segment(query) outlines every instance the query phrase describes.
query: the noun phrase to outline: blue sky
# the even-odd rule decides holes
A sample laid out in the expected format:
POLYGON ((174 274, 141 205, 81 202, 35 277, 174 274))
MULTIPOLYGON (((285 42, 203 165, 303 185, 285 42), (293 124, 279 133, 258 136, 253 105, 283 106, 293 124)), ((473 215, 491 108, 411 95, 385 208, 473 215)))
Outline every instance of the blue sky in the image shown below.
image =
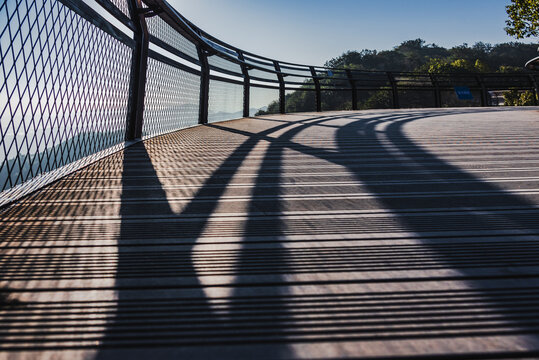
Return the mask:
MULTIPOLYGON (((429 43, 450 47, 464 43, 473 44, 479 41, 494 43, 516 41, 504 33, 506 16, 505 7, 510 0, 331 0, 168 0, 177 10, 207 32, 231 44, 251 52, 285 61, 321 65, 327 60, 349 50, 374 49, 381 50, 390 49, 403 41, 421 37, 429 43)), ((524 42, 531 42, 539 39, 528 39, 524 42)))

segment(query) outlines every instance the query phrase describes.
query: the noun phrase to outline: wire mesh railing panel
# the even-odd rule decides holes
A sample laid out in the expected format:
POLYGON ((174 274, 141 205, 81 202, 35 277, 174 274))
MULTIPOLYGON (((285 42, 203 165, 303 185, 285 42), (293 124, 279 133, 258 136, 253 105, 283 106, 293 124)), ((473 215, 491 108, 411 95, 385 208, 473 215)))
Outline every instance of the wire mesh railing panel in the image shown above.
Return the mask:
POLYGON ((321 90, 321 110, 324 111, 347 110, 352 110, 352 91, 350 90, 342 91, 344 90, 321 90))
POLYGON ((510 75, 512 76, 490 74, 483 77, 483 82, 487 87, 495 89, 502 89, 521 88, 527 84, 529 87, 533 87, 532 78, 525 74, 521 75, 510 75))
POLYGON ((249 69, 249 74, 252 78, 260 80, 269 80, 273 82, 277 82, 277 75, 274 73, 264 71, 257 69, 251 69, 250 71, 249 69))
POLYGON ((105 0, 103 1, 108 2, 115 6, 118 9, 125 15, 128 17, 130 16, 129 6, 128 4, 129 0, 105 0))
POLYGON ((250 116, 256 116, 268 114, 274 114, 279 113, 279 89, 274 89, 251 86, 250 91, 250 116))
POLYGON ((534 73, 495 74, 475 73, 431 74, 425 73, 377 72, 349 69, 334 69, 279 62, 237 49, 205 33, 180 15, 163 0, 143 0, 142 8, 137 12, 130 8, 131 0, 98 0, 89 2, 82 0, 4 0, 0 5, 0 149, 0 207, 6 193, 22 194, 18 185, 39 177, 29 185, 49 183, 54 176, 68 173, 140 138, 146 138, 202 123, 242 118, 244 114, 259 115, 282 112, 301 112, 377 108, 398 108, 464 106, 482 106, 511 103, 511 95, 528 104, 537 104, 538 76, 534 73), (460 99, 455 91, 472 92, 473 99, 460 99))
POLYGON ((457 86, 479 87, 479 82, 478 77, 473 75, 460 75, 440 74, 436 74, 435 79, 436 83, 441 87, 446 87, 451 88, 457 86))
POLYGON ((243 99, 244 95, 243 90, 243 85, 234 83, 215 80, 211 79, 210 82, 209 93, 208 122, 212 123, 215 122, 243 118, 243 99))
POLYGON ((404 108, 432 108, 436 106, 436 103, 434 91, 428 90, 401 90, 398 92, 399 102, 400 106, 404 108))
POLYGON ((431 77, 427 74, 398 74, 400 75, 395 75, 394 79, 397 85, 397 86, 408 87, 432 87, 432 82, 431 77))
POLYGON ((40 0, 36 1, 8 1, 0 5, 0 78, 4 80, 0 84, 0 191, 4 191, 41 174, 58 168, 123 142, 127 115, 132 49, 88 22, 56 0, 40 0))
POLYGON ((336 79, 325 79, 320 81, 320 85, 322 89, 331 90, 338 89, 342 90, 345 89, 349 90, 351 85, 349 81, 348 80, 336 79))
POLYGON ((195 74, 190 73, 177 67, 159 61, 150 57, 148 60, 148 72, 147 76, 143 128, 143 138, 147 138, 153 136, 177 130, 198 124, 199 112, 200 90, 200 76, 195 74))
POLYGON ((312 78, 310 77, 291 76, 287 76, 284 78, 286 85, 287 88, 297 88, 301 87, 306 88, 313 88, 314 90, 315 84, 312 78))
POLYGON ((285 65, 281 65, 281 71, 284 73, 292 75, 303 76, 308 76, 308 77, 312 76, 311 70, 307 67, 303 68, 290 67, 285 65))
POLYGON ((358 105, 358 109, 364 110, 369 109, 390 109, 394 107, 392 95, 392 90, 373 90, 375 91, 357 90, 358 105))
POLYGON ((234 73, 234 75, 242 77, 242 70, 240 65, 217 56, 212 56, 208 58, 208 62, 210 66, 214 67, 217 71, 222 70, 226 72, 230 72, 234 73))
POLYGON ((472 90, 470 91, 472 95, 472 99, 459 99, 455 91, 440 90, 441 104, 442 107, 476 107, 481 106, 481 92, 476 90, 472 90))
POLYGON ((189 41, 158 16, 146 18, 148 30, 151 35, 176 50, 194 60, 198 59, 198 53, 196 45, 189 41))
POLYGON ((286 101, 286 105, 285 110, 290 113, 299 112, 309 112, 316 111, 316 95, 315 91, 301 90, 295 91, 290 91, 285 95, 286 101))
POLYGON ((357 88, 371 88, 390 87, 391 85, 387 74, 383 73, 368 73, 351 70, 351 75, 355 82, 357 88))
POLYGON ((254 59, 248 56, 244 56, 245 61, 248 65, 249 64, 262 68, 272 71, 276 70, 275 69, 275 65, 273 63, 256 59, 254 59))

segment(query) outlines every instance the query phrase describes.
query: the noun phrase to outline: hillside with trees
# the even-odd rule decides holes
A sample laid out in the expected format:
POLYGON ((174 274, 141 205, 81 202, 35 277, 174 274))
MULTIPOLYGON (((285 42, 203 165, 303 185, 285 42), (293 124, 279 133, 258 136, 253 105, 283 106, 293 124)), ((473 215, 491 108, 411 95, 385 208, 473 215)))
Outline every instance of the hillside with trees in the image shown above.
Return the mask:
MULTIPOLYGON (((403 42, 392 50, 382 51, 371 50, 349 51, 326 62, 325 67, 366 71, 381 71, 425 73, 433 74, 512 73, 523 73, 528 71, 523 66, 527 60, 537 55, 537 45, 512 42, 493 45, 481 42, 471 45, 465 44, 448 49, 434 44, 427 44, 422 38, 403 42)), ((301 88, 286 95, 286 112, 313 111, 315 96, 314 91, 303 91, 301 88)), ((391 94, 387 91, 370 91, 359 94, 358 105, 360 109, 383 108, 391 108, 391 94)), ((347 92, 334 91, 329 96, 322 96, 322 109, 347 110, 351 109, 351 99, 347 92)), ((521 94, 510 93, 504 102, 508 105, 530 105, 534 103, 533 94, 523 94, 522 101, 516 100, 521 94)), ((422 104, 434 102, 429 99, 419 99, 430 94, 415 92, 409 92, 401 95, 408 98, 408 103, 422 104)), ((266 110, 258 111, 258 115, 278 112, 278 102, 272 102, 266 110)), ((302 88, 307 89, 313 89, 313 80, 308 80, 302 88)), ((475 98, 475 102, 463 103, 459 105, 472 106, 478 105, 479 100, 475 98)))
POLYGON ((473 72, 495 72, 524 71, 523 64, 537 54, 537 46, 532 44, 526 44, 514 42, 494 45, 480 42, 472 46, 465 44, 448 49, 434 44, 427 44, 423 39, 407 40, 391 50, 385 51, 368 50, 356 51, 350 51, 326 62, 326 66, 334 68, 347 68, 371 71, 448 72, 460 72, 464 71, 473 72))

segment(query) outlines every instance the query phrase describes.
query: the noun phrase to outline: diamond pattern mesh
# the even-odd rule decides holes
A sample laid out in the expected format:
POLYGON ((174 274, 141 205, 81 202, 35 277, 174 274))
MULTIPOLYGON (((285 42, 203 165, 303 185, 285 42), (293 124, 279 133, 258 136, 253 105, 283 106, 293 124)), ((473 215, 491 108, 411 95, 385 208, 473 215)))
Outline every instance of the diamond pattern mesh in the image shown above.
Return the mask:
POLYGON ((273 71, 275 70, 275 66, 274 64, 270 62, 254 60, 248 56, 244 56, 246 63, 254 65, 260 67, 265 68, 269 70, 273 71))
POLYGON ((297 112, 309 112, 316 111, 315 91, 307 91, 298 90, 294 91, 287 91, 286 98, 286 112, 292 113, 297 112))
POLYGON ((146 93, 143 128, 143 137, 146 138, 180 129, 198 124, 200 87, 200 76, 185 71, 152 58, 148 59, 148 71, 146 87, 146 93))
POLYGON ((323 90, 321 92, 321 103, 322 111, 347 110, 352 110, 352 90, 347 91, 337 90, 333 91, 323 90))
MULTIPOLYGON (((132 48, 96 27, 63 5, 64 0, 2 0, 0 4, 0 129, 0 191, 19 192, 17 185, 45 173, 63 172, 67 169, 80 168, 79 164, 123 146, 130 93, 132 48)), ((156 56, 148 61, 143 133, 146 138, 198 124, 200 100, 200 75, 168 59, 156 56)), ((208 120, 212 122, 241 118, 243 114, 243 85, 231 76, 224 76, 229 81, 210 80, 208 120)), ((286 88, 286 112, 315 111, 314 83, 308 67, 284 65, 286 88)), ((386 73, 369 73, 352 70, 358 92, 358 103, 362 108, 391 106, 391 83, 386 73)), ((435 106, 433 85, 430 75, 394 73, 394 77, 399 89, 399 99, 402 107, 435 106)), ((322 68, 316 68, 317 73, 323 77, 321 98, 323 110, 351 109, 351 91, 345 72, 336 70, 331 73, 322 68)), ((277 112, 278 106, 277 75, 253 69, 248 72, 253 78, 250 97, 250 115, 260 111, 277 112), (272 89, 262 88, 274 81, 272 89)), ((197 47, 158 16, 147 18, 150 34, 180 52, 166 49, 198 64, 197 47)), ((454 106, 454 95, 450 90, 454 84, 469 85, 474 91, 474 99, 468 106, 480 106, 479 84, 475 74, 463 76, 437 75, 438 83, 442 88, 442 106, 454 106)), ((530 88, 532 84, 528 75, 482 75, 486 87, 503 89, 513 87, 530 88)), ((212 55, 208 60, 212 67, 242 76, 240 65, 212 55)), ((254 56, 245 58, 248 63, 273 71, 273 62, 254 56)), ((103 0, 129 17, 129 0, 103 0)))
MULTIPOLYGON (((293 75, 297 75, 303 77, 307 76, 310 77, 312 76, 311 72, 309 68, 301 69, 295 68, 291 68, 284 66, 281 65, 281 71, 284 73, 293 75)), ((322 75, 325 76, 325 74, 322 75)))
POLYGON ((285 80, 285 85, 287 89, 296 89, 300 88, 309 89, 315 89, 315 84, 311 77, 305 77, 287 76, 283 79, 285 80))
POLYGON ((279 98, 279 89, 271 89, 252 86, 250 88, 250 116, 256 116, 259 112, 264 113, 279 113, 279 106, 278 102, 279 98))
POLYGON ((196 46, 181 35, 177 32, 169 25, 163 20, 157 16, 146 19, 149 33, 179 51, 189 56, 194 59, 198 59, 198 54, 196 46))
POLYGON ((215 122, 240 118, 243 118, 243 86, 238 84, 225 82, 214 80, 210 80, 209 100, 208 119, 210 123, 215 122))
POLYGON ((260 70, 256 69, 253 69, 249 70, 249 75, 254 78, 257 78, 265 80, 271 80, 275 82, 278 80, 277 75, 274 73, 267 72, 260 70))
POLYGON ((106 0, 116 6, 122 13, 129 17, 129 10, 128 1, 130 0, 106 0))
POLYGON ((123 142, 126 123, 131 61, 131 49, 86 21, 56 0, 20 1, 9 0, 0 4, 0 77, 2 81, 0 85, 0 191, 4 191, 38 175, 58 168, 82 158, 123 142))
POLYGON ((216 56, 212 56, 208 58, 208 62, 210 66, 213 66, 222 69, 230 71, 235 73, 239 76, 242 76, 242 70, 240 65, 226 60, 220 57, 216 56))
POLYGON ((424 91, 402 90, 398 90, 399 101, 399 105, 404 108, 427 108, 435 106, 435 96, 433 91, 424 91))

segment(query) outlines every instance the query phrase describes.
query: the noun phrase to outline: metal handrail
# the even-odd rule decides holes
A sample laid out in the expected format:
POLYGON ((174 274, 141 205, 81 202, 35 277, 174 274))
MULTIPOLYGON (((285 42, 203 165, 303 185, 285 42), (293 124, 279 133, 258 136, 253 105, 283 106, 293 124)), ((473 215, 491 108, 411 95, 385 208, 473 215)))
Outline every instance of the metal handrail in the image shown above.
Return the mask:
MULTIPOLYGON (((281 61, 258 55, 236 47, 219 39, 204 31, 183 16, 165 0, 142 0, 146 5, 171 26, 206 52, 208 56, 218 56, 232 63, 239 64, 244 71, 233 75, 245 76, 246 70, 256 70, 276 76, 276 79, 269 80, 251 74, 250 78, 259 81, 270 83, 292 90, 303 84, 305 80, 312 81, 313 89, 316 93, 317 111, 319 108, 321 86, 319 82, 324 80, 335 81, 336 77, 322 74, 330 72, 343 74, 342 81, 348 81, 350 87, 334 86, 333 90, 353 90, 370 88, 375 89, 383 88, 379 79, 374 80, 365 78, 374 75, 384 75, 396 101, 398 96, 398 89, 403 90, 411 89, 435 91, 438 97, 440 91, 450 89, 450 87, 444 85, 440 78, 450 77, 454 80, 468 78, 476 79, 469 88, 481 91, 482 103, 486 106, 487 91, 486 80, 491 77, 513 79, 518 76, 528 80, 528 74, 501 74, 497 73, 467 74, 456 73, 448 74, 432 74, 413 72, 391 72, 373 71, 306 65, 281 61), (371 82, 377 82, 376 86, 366 87, 360 85, 371 82), (403 85, 401 77, 408 77, 403 85), (425 85, 425 79, 430 79, 430 84, 425 85), (290 80, 287 78, 303 79, 299 81, 290 80), (267 67, 271 64, 275 65, 272 70, 267 67), (248 62, 245 57, 249 58, 248 62), (301 70, 302 74, 298 74, 301 70)), ((525 88, 536 91, 535 81, 530 81, 525 88)), ((216 69, 221 72, 231 74, 227 69, 216 69)), ((436 100, 436 105, 440 106, 440 101, 436 100)), ((352 105, 356 104, 355 96, 352 105)), ((398 100, 393 103, 398 104, 398 100)))
MULTIPOLYGON (((434 95, 431 106, 443 107, 444 92, 453 91, 453 87, 463 85, 480 94, 481 106, 488 106, 488 90, 507 89, 531 90, 539 95, 539 74, 532 73, 432 74, 415 72, 377 71, 298 64, 264 57, 231 45, 204 31, 187 19, 165 0, 96 0, 91 4, 83 0, 51 0, 51 5, 57 8, 37 22, 39 10, 30 0, 14 3, 17 15, 0 24, 0 33, 9 36, 2 44, 4 78, 0 85, 0 206, 20 198, 31 190, 45 185, 140 139, 208 122, 213 99, 213 115, 220 97, 226 98, 228 89, 234 90, 234 115, 225 119, 250 116, 250 101, 258 94, 271 94, 273 111, 288 112, 289 92, 296 92, 309 101, 309 111, 321 111, 327 108, 328 100, 344 99, 352 110, 358 110, 360 93, 383 92, 384 106, 407 106, 406 95, 412 92, 434 95), (125 28, 103 15, 103 10, 118 20, 125 28), (28 43, 37 36, 43 49, 28 43), (21 19, 33 24, 32 35, 21 19), (50 31, 68 26, 70 31, 50 31), (21 73, 21 65, 27 66, 30 70, 21 73), (148 26, 155 20, 155 27, 148 26)), ((538 58, 527 63, 534 68, 538 58)))
POLYGON ((539 71, 539 57, 535 57, 537 58, 532 59, 526 63, 525 67, 530 70, 532 70, 539 71))
MULTIPOLYGON (((204 31, 187 19, 165 0, 143 0, 144 3, 148 5, 149 9, 153 9, 164 20, 170 25, 177 29, 177 31, 207 51, 234 63, 245 66, 250 69, 255 69, 271 73, 277 74, 277 71, 257 66, 247 62, 209 45, 205 39, 207 39, 219 45, 244 55, 255 57, 254 61, 261 60, 270 63, 277 61, 282 67, 293 66, 302 68, 308 73, 312 67, 318 70, 326 70, 346 72, 348 70, 370 74, 383 74, 387 71, 364 70, 341 68, 334 68, 323 66, 318 66, 287 62, 266 57, 241 49, 223 41, 204 31)), ((393 72, 404 75, 423 75, 428 76, 431 74, 409 71, 393 72)), ((486 75, 507 76, 512 76, 515 74, 485 73, 481 73, 486 75)), ((465 76, 461 73, 444 73, 444 75, 465 76)), ((298 76, 294 74, 281 71, 282 75, 287 76, 298 76)), ((530 63, 538 60, 534 58, 530 63)), ((332 77, 326 77, 327 80, 332 77)))

